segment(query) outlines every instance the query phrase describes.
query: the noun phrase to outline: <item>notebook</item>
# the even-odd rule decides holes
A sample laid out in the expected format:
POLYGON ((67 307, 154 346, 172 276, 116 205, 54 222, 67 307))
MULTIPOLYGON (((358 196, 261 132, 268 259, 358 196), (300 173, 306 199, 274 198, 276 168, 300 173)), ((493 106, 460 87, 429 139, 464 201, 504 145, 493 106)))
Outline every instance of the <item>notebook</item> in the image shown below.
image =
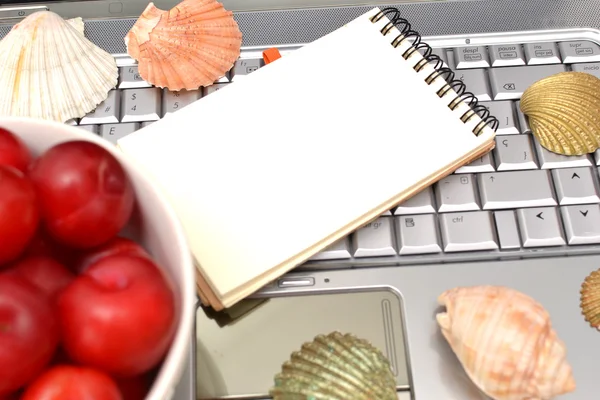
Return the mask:
POLYGON ((493 148, 498 122, 439 59, 401 17, 396 9, 373 8, 340 28, 268 64, 247 76, 118 141, 118 147, 144 169, 164 191, 181 221, 197 266, 197 286, 201 302, 217 310, 230 307, 307 260, 312 256, 462 166, 482 156, 493 148))

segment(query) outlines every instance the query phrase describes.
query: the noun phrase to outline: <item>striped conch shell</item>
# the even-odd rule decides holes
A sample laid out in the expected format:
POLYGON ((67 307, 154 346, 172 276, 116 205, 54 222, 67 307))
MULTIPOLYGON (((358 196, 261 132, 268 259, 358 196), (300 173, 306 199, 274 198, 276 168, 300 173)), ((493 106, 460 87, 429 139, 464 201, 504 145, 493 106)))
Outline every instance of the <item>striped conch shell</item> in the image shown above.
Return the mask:
POLYGON ((549 314, 542 306, 531 298, 511 288, 493 286, 456 287, 439 295, 438 302, 446 307, 446 312, 437 314, 437 321, 445 338, 471 380, 486 395, 496 400, 549 400, 559 395, 574 391, 576 386, 571 367, 566 359, 566 348, 551 326, 549 314))

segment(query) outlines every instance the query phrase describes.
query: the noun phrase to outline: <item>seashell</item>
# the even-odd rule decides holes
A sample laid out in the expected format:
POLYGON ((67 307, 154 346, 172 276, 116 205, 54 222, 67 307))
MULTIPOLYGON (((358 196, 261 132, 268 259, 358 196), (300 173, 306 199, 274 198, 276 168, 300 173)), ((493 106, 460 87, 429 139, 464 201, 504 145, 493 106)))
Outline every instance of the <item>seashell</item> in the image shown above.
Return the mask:
POLYGON ((565 155, 581 155, 593 152, 600 147, 600 79, 588 73, 570 71, 558 73, 542 79, 534 83, 526 89, 521 98, 520 109, 528 118, 532 133, 544 148, 552 152, 565 155))
POLYGON ((338 332, 333 332, 327 335, 317 335, 312 342, 304 343, 299 351, 292 353, 291 358, 283 364, 281 372, 275 376, 275 386, 269 391, 274 400, 291 400, 302 399, 325 400, 397 400, 396 381, 387 358, 376 348, 368 342, 351 334, 342 334, 338 332))
POLYGON ((174 91, 183 89, 192 90, 212 84, 230 70, 240 54, 242 35, 231 11, 225 10, 220 2, 213 0, 185 0, 167 12, 162 10, 150 3, 125 37, 128 54, 138 61, 138 70, 141 77, 152 85, 174 91))
POLYGON ((27 117, 65 122, 70 119, 82 117, 107 98, 109 90, 116 86, 118 77, 118 69, 114 57, 89 41, 83 34, 83 21, 79 18, 67 21, 51 11, 40 11, 30 15, 14 26, 0 43, 0 58, 2 62, 0 69, 0 115, 27 117))
POLYGON ((486 395, 496 400, 549 400, 558 395, 574 391, 576 386, 571 367, 566 359, 566 349, 564 344, 557 336, 551 325, 549 314, 542 306, 531 298, 513 289, 496 286, 455 287, 439 295, 438 302, 446 307, 446 312, 437 314, 436 318, 442 333, 473 383, 486 395))
POLYGON ((580 306, 585 319, 593 327, 600 330, 600 270, 596 270, 587 276, 582 284, 580 295, 581 293, 580 301, 581 299, 580 306))
POLYGON ((84 23, 82 18, 80 17, 76 17, 78 18, 74 18, 66 20, 69 24, 70 24, 82 35, 84 35, 84 23))

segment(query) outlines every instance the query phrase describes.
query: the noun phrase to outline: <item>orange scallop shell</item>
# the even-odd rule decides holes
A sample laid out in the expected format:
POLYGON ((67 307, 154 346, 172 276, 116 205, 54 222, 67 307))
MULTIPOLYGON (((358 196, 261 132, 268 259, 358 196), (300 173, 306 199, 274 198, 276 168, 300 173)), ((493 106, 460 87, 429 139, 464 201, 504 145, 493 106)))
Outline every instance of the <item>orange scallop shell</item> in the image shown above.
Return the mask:
POLYGON ((242 34, 232 12, 225 9, 222 4, 214 0, 185 0, 167 12, 162 10, 150 3, 125 37, 128 54, 138 61, 139 74, 143 79, 154 86, 175 91, 183 89, 192 90, 211 85, 230 70, 240 54, 242 34))

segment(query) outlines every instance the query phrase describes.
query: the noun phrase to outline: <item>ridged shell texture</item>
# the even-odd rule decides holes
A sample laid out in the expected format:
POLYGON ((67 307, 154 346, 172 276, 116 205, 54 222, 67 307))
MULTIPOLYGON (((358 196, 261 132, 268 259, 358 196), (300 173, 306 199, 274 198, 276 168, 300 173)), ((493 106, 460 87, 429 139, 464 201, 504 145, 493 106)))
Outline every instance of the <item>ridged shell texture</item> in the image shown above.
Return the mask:
POLYGON ((558 73, 542 79, 534 83, 523 93, 520 103, 520 109, 528 118, 532 133, 544 148, 552 152, 564 155, 579 155, 592 153, 600 147, 600 79, 588 73, 570 71, 558 73))
POLYGON ((185 0, 169 11, 160 10, 151 2, 125 37, 128 54, 138 61, 138 69, 141 77, 152 85, 174 91, 183 89, 192 90, 212 84, 230 70, 240 54, 242 35, 231 11, 225 10, 222 4, 214 0, 185 0))
POLYGON ((70 119, 83 117, 100 103, 106 99, 110 90, 116 86, 118 77, 118 69, 114 57, 92 43, 84 36, 82 19, 76 19, 67 21, 51 11, 40 11, 30 15, 15 25, 11 30, 0 42, 0 85, 0 115, 36 118, 64 122, 70 119))
POLYGON ((293 353, 290 359, 283 364, 282 370, 275 378, 275 386, 271 389, 270 393, 274 400, 397 400, 396 381, 387 358, 376 348, 368 342, 351 334, 342 334, 338 332, 333 332, 327 335, 318 335, 312 342, 304 343, 299 351, 293 353))
POLYGON ((528 296, 510 288, 495 286, 456 287, 444 292, 438 298, 439 303, 446 307, 446 312, 437 315, 437 321, 445 338, 473 383, 485 394, 495 400, 547 400, 575 390, 575 383, 571 367, 566 358, 566 349, 564 344, 557 336, 551 325, 549 314, 541 305, 528 296))
POLYGON ((600 270, 597 270, 588 275, 582 284, 580 295, 581 293, 580 300, 581 298, 580 306, 585 319, 593 327, 600 330, 600 270))

